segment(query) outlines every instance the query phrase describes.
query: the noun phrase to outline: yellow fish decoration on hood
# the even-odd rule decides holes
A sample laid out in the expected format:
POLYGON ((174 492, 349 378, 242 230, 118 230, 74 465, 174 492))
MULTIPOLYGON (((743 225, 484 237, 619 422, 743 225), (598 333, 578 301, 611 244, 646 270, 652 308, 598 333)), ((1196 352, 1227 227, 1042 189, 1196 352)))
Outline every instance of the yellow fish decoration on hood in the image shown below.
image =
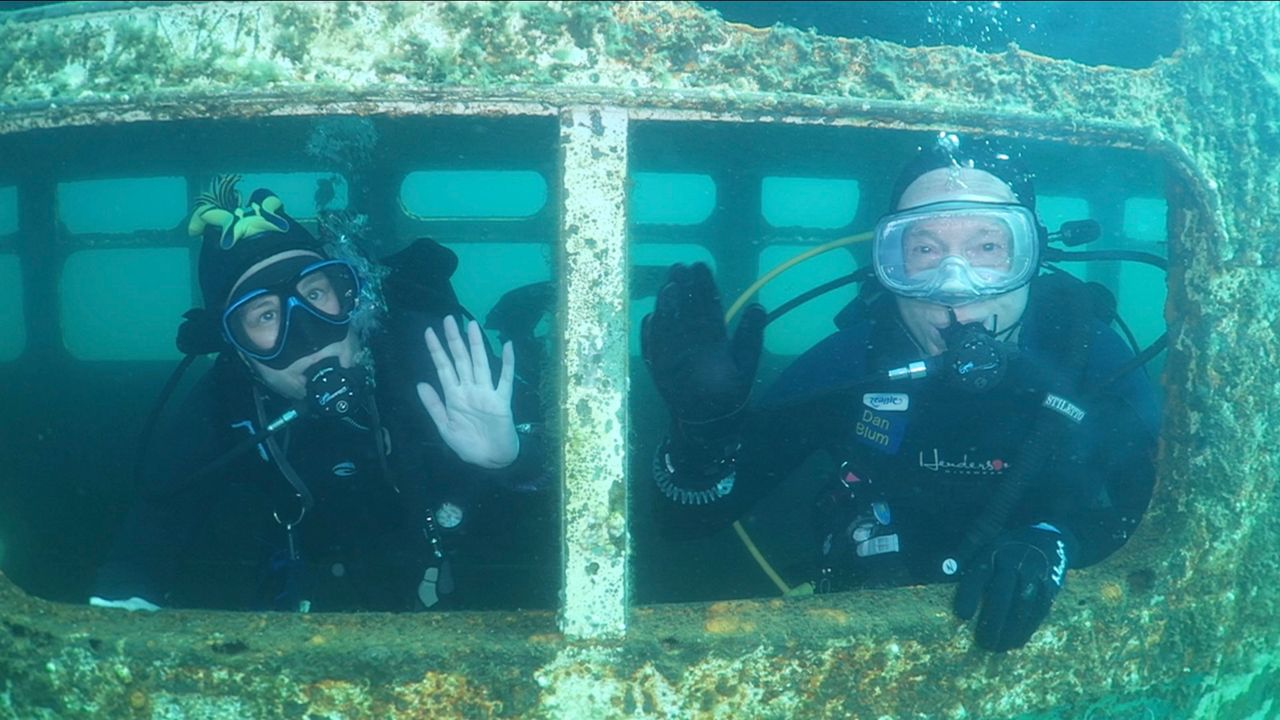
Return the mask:
POLYGON ((194 237, 202 236, 206 228, 211 225, 221 228, 220 248, 225 250, 234 247, 241 239, 265 232, 288 232, 289 221, 277 213, 283 209, 283 202, 277 195, 269 194, 246 207, 240 207, 240 195, 236 186, 242 178, 239 174, 214 177, 208 190, 200 195, 194 207, 188 226, 188 234, 194 237))

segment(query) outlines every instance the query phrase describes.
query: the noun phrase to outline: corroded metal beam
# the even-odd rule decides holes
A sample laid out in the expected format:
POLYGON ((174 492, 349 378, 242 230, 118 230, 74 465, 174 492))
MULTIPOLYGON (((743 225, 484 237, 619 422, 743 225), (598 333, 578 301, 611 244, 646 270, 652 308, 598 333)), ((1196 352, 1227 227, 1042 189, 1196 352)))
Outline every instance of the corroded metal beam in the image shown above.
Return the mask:
POLYGON ((625 191, 628 168, 627 115, 619 109, 595 107, 566 109, 561 118, 561 295, 563 386, 564 581, 561 626, 567 636, 577 639, 615 639, 624 636, 626 624, 626 580, 629 551, 626 497, 627 437, 626 388, 628 381, 627 207, 625 191))
POLYGON ((779 25, 766 30, 730 25, 688 3, 573 2, 508 3, 212 2, 130 7, 83 14, 18 13, 0 25, 0 130, 146 118, 244 116, 243 104, 258 99, 257 114, 296 104, 320 112, 352 110, 343 105, 366 98, 415 103, 510 99, 553 107, 600 104, 623 107, 695 107, 716 112, 784 112, 788 106, 808 108, 798 115, 839 118, 852 107, 899 109, 944 121, 953 116, 996 112, 1028 122, 1085 127, 1106 121, 1145 129, 1159 127, 1164 75, 1153 70, 1127 70, 1054 61, 1012 48, 1007 53, 986 55, 963 48, 906 48, 883 42, 830 38, 779 25))
MULTIPOLYGON (((635 608, 623 642, 580 642, 562 635, 548 612, 456 613, 445 615, 313 615, 172 611, 143 615, 57 605, 27 597, 0 576, 0 712, 0 718, 219 717, 273 718, 306 713, 314 717, 416 718, 425 717, 658 717, 1003 718, 1040 710, 1046 717, 1081 718, 1093 707, 1116 708, 1154 695, 1174 707, 1193 707, 1209 677, 1174 661, 1163 649, 1173 636, 1148 564, 1128 552, 1106 572, 1084 571, 1073 577, 1069 598, 1037 640, 1020 652, 996 656, 972 647, 971 630, 950 617, 948 587, 763 600, 635 608)), ((1274 678, 1280 667, 1263 667, 1274 678)))

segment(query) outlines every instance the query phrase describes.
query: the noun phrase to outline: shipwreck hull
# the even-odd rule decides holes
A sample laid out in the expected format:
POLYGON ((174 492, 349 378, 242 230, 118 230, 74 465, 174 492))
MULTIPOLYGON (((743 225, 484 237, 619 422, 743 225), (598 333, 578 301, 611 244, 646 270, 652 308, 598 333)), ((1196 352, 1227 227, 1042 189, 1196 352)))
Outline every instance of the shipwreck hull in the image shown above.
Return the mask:
MULTIPOLYGON (((1280 558, 1280 372, 1280 126, 1280 7, 1270 3, 1183 3, 1183 45, 1176 54, 1140 71, 1086 66, 1011 49, 995 55, 949 47, 909 49, 879 41, 828 38, 783 27, 761 30, 731 25, 695 6, 675 3, 268 3, 76 4, 20 13, 0 24, 0 138, 17 151, 100 126, 321 116, 408 118, 526 118, 548 123, 557 154, 560 337, 564 585, 559 610, 428 615, 291 615, 173 611, 139 615, 39 599, 0 575, 0 718, 423 717, 1239 718, 1280 716, 1280 558), (628 350, 628 136, 639 126, 662 123, 978 132, 1070 147, 1127 150, 1164 167, 1169 213, 1168 358, 1163 379, 1166 403, 1155 500, 1139 532, 1115 557, 1071 576, 1047 623, 1024 650, 996 655, 974 648, 971 629, 952 618, 949 588, 919 588, 814 597, 634 606, 630 602, 628 499, 635 481, 628 444, 628 350)), ((50 256, 39 239, 56 224, 49 206, 58 169, 12 154, 0 177, 17 185, 25 224, 15 251, 28 260, 29 340, 36 348, 53 345, 41 274, 50 256)), ((39 379, 18 362, 13 377, 39 379)))

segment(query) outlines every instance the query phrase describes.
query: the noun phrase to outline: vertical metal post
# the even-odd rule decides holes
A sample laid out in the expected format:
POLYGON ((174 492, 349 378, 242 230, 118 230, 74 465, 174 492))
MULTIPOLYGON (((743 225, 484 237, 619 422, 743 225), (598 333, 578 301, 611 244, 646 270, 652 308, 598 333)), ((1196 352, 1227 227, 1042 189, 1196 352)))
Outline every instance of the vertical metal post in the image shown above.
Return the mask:
POLYGON ((563 433, 563 481, 564 595, 559 620, 562 633, 573 639, 619 638, 625 633, 628 538, 626 471, 626 389, 628 381, 628 305, 626 197, 628 116, 621 109, 579 107, 565 109, 561 115, 561 290, 559 308, 563 333, 562 360, 565 370, 562 383, 563 433))

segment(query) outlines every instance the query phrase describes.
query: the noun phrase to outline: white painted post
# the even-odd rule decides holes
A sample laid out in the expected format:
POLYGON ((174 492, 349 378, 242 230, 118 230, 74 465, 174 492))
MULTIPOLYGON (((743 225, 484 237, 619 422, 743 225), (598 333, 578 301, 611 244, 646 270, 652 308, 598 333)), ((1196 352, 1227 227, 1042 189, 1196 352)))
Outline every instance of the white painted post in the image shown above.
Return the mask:
POLYGON ((575 106, 561 113, 561 276, 560 315, 563 331, 563 463, 564 595, 559 620, 561 631, 572 639, 620 638, 626 631, 628 538, 626 472, 626 390, 628 382, 627 208, 626 201, 628 115, 622 109, 575 106))

